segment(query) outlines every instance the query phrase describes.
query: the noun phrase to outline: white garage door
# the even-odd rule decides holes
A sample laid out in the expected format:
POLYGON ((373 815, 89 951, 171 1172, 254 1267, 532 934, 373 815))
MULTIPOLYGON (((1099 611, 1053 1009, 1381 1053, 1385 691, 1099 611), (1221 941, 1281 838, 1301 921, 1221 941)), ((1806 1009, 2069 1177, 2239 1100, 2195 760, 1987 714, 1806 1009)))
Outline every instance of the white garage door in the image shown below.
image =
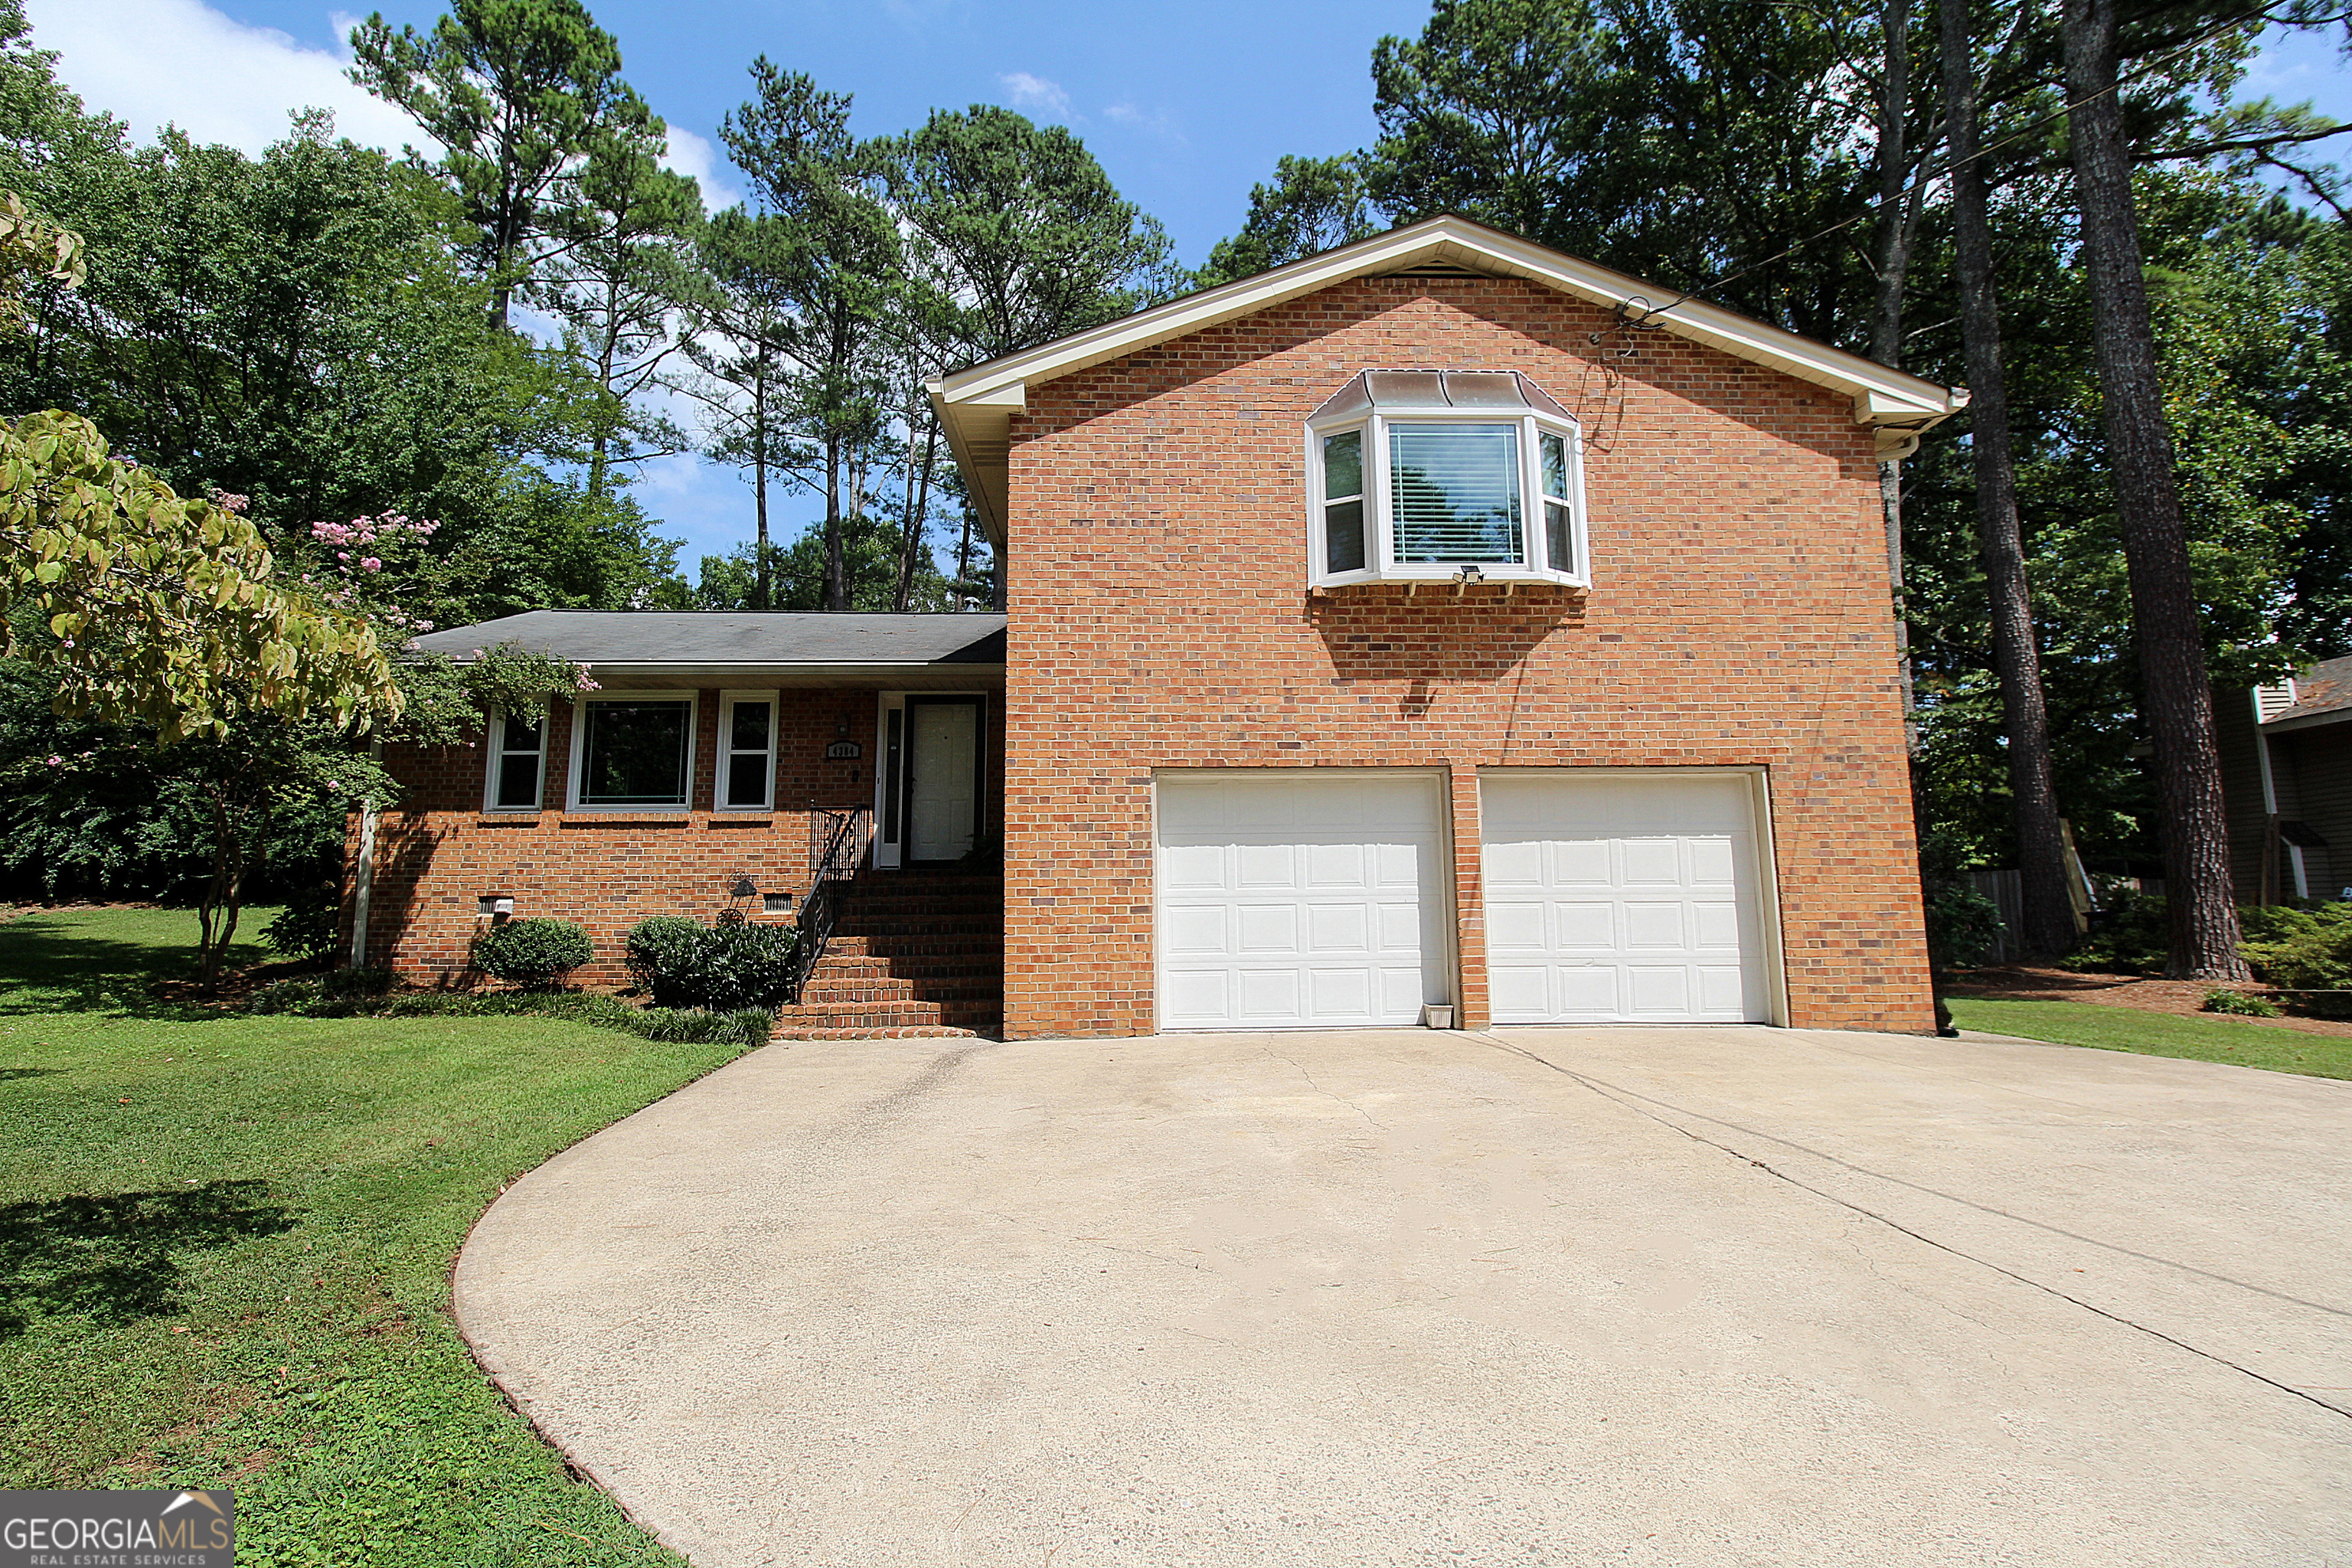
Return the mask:
POLYGON ((1765 1022, 1769 1016, 1762 927, 1763 896, 1748 780, 1734 776, 1603 776, 1487 773, 1480 780, 1490 995, 1496 1023, 1765 1022))
POLYGON ((1290 773, 1222 771, 1160 775, 1158 803, 1159 994, 1161 1028, 1239 1030, 1412 1025, 1423 1003, 1444 1003, 1451 993, 1438 781, 1427 774, 1290 773))

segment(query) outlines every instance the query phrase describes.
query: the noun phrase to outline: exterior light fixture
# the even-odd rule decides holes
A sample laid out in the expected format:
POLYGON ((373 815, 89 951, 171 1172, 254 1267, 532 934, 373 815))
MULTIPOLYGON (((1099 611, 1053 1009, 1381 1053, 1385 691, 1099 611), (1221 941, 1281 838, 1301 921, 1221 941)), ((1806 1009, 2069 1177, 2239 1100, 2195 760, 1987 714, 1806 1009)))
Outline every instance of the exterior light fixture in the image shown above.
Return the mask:
POLYGON ((1474 564, 1464 564, 1455 574, 1456 583, 1465 586, 1482 583, 1485 576, 1480 566, 1474 564))

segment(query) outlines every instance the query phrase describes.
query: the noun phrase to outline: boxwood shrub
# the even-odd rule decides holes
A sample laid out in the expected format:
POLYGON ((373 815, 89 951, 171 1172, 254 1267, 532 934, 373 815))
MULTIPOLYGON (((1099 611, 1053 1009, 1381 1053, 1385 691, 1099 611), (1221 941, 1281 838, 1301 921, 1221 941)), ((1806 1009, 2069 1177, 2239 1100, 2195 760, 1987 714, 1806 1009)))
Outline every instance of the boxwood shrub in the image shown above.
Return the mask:
POLYGON ((550 919, 516 920, 492 928, 477 938, 474 947, 474 960, 480 969, 498 979, 530 987, 545 987, 593 957, 593 945, 587 932, 576 924, 550 919))
POLYGON ((791 926, 750 923, 713 926, 677 917, 650 917, 634 927, 627 937, 626 960, 632 974, 658 1006, 709 1009, 724 1012, 745 1008, 772 1008, 788 1000, 798 931, 791 926))

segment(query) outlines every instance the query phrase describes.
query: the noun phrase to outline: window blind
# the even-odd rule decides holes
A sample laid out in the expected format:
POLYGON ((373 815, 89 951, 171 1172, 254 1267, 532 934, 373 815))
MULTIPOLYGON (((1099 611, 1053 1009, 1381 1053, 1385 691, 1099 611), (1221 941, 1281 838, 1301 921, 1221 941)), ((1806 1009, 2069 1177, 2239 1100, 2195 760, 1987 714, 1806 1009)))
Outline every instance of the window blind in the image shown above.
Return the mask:
POLYGON ((1475 425, 1392 425, 1389 432, 1394 558, 1400 562, 1521 563, 1525 561, 1517 426, 1475 425))

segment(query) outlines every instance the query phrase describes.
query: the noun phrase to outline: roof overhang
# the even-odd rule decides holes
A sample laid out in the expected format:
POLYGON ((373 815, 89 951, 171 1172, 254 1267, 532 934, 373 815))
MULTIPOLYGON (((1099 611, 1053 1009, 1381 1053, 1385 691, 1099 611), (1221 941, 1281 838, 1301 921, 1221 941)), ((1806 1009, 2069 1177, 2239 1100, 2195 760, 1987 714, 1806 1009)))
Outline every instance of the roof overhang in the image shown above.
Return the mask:
POLYGON ((2261 731, 2267 735, 2297 732, 2352 721, 2352 706, 2295 713, 2292 710, 2262 723, 2261 731))
POLYGON ((1876 430, 1881 458, 1908 456, 1922 432, 1967 406, 1966 389, 1950 389, 1722 309, 1454 216, 1423 221, 1134 314, 1024 353, 986 363, 929 384, 932 402, 988 534, 1000 549, 1004 546, 1011 417, 1026 410, 1029 388, 1351 279, 1422 268, 1535 281, 1591 303, 1651 312, 1644 323, 1850 397, 1857 424, 1876 430))
POLYGON ((882 662, 805 662, 778 663, 691 661, 664 662, 613 662, 586 660, 592 677, 604 685, 754 688, 765 686, 872 686, 893 689, 946 689, 1002 684, 1007 668, 1002 663, 926 661, 882 662))

